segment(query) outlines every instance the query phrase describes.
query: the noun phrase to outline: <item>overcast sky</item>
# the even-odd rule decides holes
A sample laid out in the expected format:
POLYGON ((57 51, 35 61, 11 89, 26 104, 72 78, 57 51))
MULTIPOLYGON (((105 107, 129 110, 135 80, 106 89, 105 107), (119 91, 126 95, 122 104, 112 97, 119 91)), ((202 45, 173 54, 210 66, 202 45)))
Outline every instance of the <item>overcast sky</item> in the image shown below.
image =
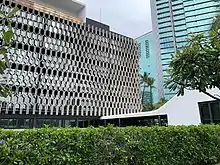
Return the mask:
POLYGON ((87 5, 87 17, 100 21, 100 8, 101 10, 101 21, 104 23, 109 25, 112 31, 113 31, 135 38, 151 30, 151 26, 150 5, 150 0, 80 0, 83 2, 87 5))

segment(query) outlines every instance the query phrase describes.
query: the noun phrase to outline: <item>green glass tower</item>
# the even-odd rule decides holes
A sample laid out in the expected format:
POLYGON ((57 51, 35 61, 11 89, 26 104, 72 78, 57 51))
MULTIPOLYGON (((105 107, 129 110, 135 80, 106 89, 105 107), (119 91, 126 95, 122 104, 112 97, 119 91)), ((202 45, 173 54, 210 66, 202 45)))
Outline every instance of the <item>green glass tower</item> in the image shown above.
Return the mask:
MULTIPOLYGON (((158 56, 161 56, 161 60, 163 72, 163 79, 170 78, 166 70, 168 69, 172 54, 173 54, 180 49, 186 44, 185 40, 188 38, 190 33, 207 32, 210 28, 210 26, 216 13, 219 3, 212 0, 151 0, 151 5, 153 30, 157 32, 156 42, 159 42, 159 47, 158 56)), ((168 89, 164 89, 165 98, 168 99, 172 98, 175 94, 175 91, 171 93, 168 89)))

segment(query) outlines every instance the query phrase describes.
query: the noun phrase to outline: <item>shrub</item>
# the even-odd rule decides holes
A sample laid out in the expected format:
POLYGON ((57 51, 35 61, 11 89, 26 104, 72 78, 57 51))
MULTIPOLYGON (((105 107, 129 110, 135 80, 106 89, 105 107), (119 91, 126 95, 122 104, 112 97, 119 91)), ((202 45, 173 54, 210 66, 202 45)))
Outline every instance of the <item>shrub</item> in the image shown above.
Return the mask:
POLYGON ((16 131, 0 130, 0 164, 7 165, 17 164, 26 165, 103 165, 107 164, 128 165, 210 165, 214 164, 220 160, 220 126, 212 125, 204 125, 202 126, 191 126, 187 127, 183 126, 173 127, 156 127, 152 128, 146 127, 138 127, 116 128, 111 126, 107 127, 79 129, 80 128, 70 128, 58 129, 52 128, 36 129, 21 131, 16 131))

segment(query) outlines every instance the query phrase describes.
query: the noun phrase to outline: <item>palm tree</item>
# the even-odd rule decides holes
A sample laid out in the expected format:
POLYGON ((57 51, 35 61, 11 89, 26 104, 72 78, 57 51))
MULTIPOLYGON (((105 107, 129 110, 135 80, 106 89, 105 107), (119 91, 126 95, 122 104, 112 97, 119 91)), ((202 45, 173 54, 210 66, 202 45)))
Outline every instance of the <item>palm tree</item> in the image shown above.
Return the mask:
POLYGON ((154 78, 149 77, 148 80, 148 85, 150 89, 150 100, 151 110, 153 110, 153 91, 152 93, 153 88, 155 88, 154 84, 155 80, 154 78))
POLYGON ((155 107, 153 108, 157 109, 163 106, 167 101, 165 98, 161 98, 159 102, 153 106, 155 107))
POLYGON ((154 85, 155 79, 149 76, 151 74, 144 72, 143 76, 142 74, 141 77, 141 84, 143 84, 142 99, 142 105, 144 105, 144 98, 145 88, 148 87, 150 88, 150 99, 151 111, 153 108, 153 96, 152 89, 155 88, 154 85))
POLYGON ((139 83, 143 84, 142 98, 142 105, 144 105, 144 97, 145 89, 147 86, 148 82, 149 74, 148 75, 145 71, 143 75, 140 75, 141 79, 141 82, 139 83))

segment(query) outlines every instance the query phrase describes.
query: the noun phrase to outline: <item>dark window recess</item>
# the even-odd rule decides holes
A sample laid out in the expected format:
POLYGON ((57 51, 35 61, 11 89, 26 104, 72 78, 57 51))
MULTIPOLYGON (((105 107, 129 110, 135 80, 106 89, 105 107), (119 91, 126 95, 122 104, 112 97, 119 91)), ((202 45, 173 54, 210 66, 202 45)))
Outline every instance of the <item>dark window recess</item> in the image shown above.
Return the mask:
POLYGON ((60 96, 64 95, 63 94, 63 91, 60 91, 60 96))
POLYGON ((59 72, 59 76, 62 76, 62 72, 60 70, 59 72))
POLYGON ((20 86, 18 89, 18 92, 22 92, 23 90, 22 86, 21 88, 20 86))
POLYGON ((41 36, 42 35, 44 35, 44 30, 42 28, 40 31, 41 36))
POLYGON ((57 57, 59 58, 61 56, 61 52, 57 52, 57 57))
POLYGON ((36 28, 35 26, 35 33, 38 34, 39 32, 39 28, 36 28))
POLYGON ((34 52, 34 46, 30 46, 30 51, 33 52, 34 52))
POLYGON ((49 96, 51 96, 53 91, 51 90, 49 90, 49 96))
POLYGON ((16 68, 16 64, 14 63, 11 64, 11 69, 15 69, 16 68))
POLYGON ((29 66, 27 65, 25 65, 24 70, 27 71, 29 70, 29 66))
POLYGON ((48 31, 46 31, 46 36, 50 36, 50 32, 48 31))
POLYGON ((16 86, 13 86, 12 89, 12 91, 16 91, 16 86))
POLYGON ((59 34, 56 34, 56 39, 59 39, 59 34))
POLYGON ((22 65, 20 63, 18 66, 18 70, 22 70, 22 65))
MULTIPOLYGON (((29 28, 30 33, 31 32, 35 31, 34 30, 34 29, 31 25, 29 28)), ((19 28, 19 27, 18 26, 18 28, 19 28)), ((20 28, 21 28, 21 27, 20 26, 20 28)))
POLYGON ((58 91, 56 91, 58 90, 54 91, 54 95, 57 96, 58 95, 58 91))
POLYGON ((41 54, 45 54, 45 48, 42 48, 41 50, 41 54))
POLYGON ((55 33, 53 32, 51 32, 51 37, 54 38, 55 37, 55 33))
POLYGON ((29 92, 29 88, 27 88, 29 87, 25 88, 25 93, 28 93, 29 92))
POLYGON ((52 56, 55 56, 56 54, 56 52, 54 51, 52 51, 52 56))
POLYGON ((43 68, 42 70, 42 74, 43 72, 45 75, 46 71, 46 68, 43 68))
POLYGON ((38 89, 37 91, 37 95, 40 95, 41 93, 41 89, 38 89))
POLYGON ((48 71, 48 75, 51 75, 52 72, 50 68, 48 71))
POLYGON ((67 77, 67 72, 64 72, 64 75, 62 76, 67 77))
POLYGON ((30 71, 33 72, 34 72, 35 68, 36 67, 32 66, 30 71))
POLYGON ((35 88, 32 88, 31 91, 32 94, 35 94, 35 88))
POLYGON ((199 104, 199 108, 200 112, 201 122, 204 124, 208 124, 212 123, 219 124, 220 122, 220 102, 218 101, 211 101, 207 102, 201 102, 197 104, 199 104))
POLYGON ((38 67, 36 71, 38 73, 40 73, 40 68, 38 67))
POLYGON ((53 70, 53 75, 56 76, 57 72, 56 70, 53 70))
POLYGON ((43 91, 44 96, 45 94, 46 96, 47 91, 45 88, 43 91))
POLYGON ((65 58, 66 54, 64 53, 62 53, 62 58, 66 59, 65 58))

